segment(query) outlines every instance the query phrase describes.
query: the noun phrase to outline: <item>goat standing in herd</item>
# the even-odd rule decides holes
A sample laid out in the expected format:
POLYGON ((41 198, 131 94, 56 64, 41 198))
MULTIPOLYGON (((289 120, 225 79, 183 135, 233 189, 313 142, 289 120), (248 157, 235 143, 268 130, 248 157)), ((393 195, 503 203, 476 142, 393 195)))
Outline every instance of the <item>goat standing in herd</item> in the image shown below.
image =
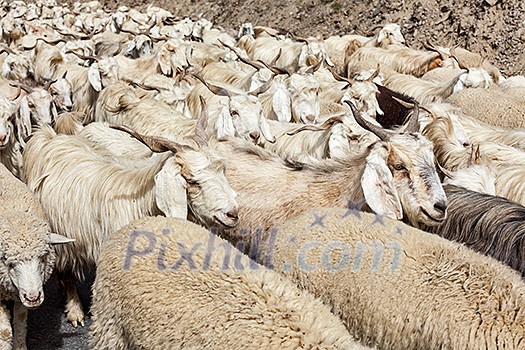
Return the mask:
POLYGON ((417 49, 408 46, 398 24, 386 24, 372 36, 353 35, 302 38, 272 28, 243 24, 236 39, 206 20, 177 19, 168 11, 149 5, 144 13, 123 6, 109 14, 97 0, 64 8, 51 0, 39 0, 34 4, 1 1, 0 48, 0 197, 16 209, 5 208, 0 215, 0 267, 2 299, 14 300, 12 329, 7 306, 0 306, 0 349, 26 349, 26 312, 43 302, 43 286, 53 270, 66 295, 66 318, 74 326, 84 326, 86 314, 75 284, 94 271, 91 343, 92 349, 264 348, 287 349, 523 349, 525 345, 524 301, 525 247, 522 243, 525 221, 525 132, 523 128, 525 77, 504 77, 495 66, 458 46, 417 49))

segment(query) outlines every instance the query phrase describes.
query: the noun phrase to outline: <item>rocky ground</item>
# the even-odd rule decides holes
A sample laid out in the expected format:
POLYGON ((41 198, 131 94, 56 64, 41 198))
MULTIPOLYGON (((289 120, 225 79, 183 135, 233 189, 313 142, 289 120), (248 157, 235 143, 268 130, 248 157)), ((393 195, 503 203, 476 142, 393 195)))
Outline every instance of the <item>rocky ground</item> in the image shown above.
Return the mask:
MULTIPOLYGON (((249 21, 256 25, 264 25, 287 30, 301 36, 316 35, 320 34, 326 37, 333 34, 354 33, 363 33, 377 25, 392 22, 400 24, 408 44, 419 49, 425 40, 442 45, 456 44, 472 51, 481 53, 485 58, 500 68, 505 76, 525 73, 525 61, 522 56, 525 49, 525 1, 493 0, 374 0, 369 1, 355 0, 296 0, 292 1, 276 0, 158 0, 152 3, 169 10, 177 17, 190 16, 194 17, 202 16, 227 30, 236 31, 241 23, 249 21)), ((145 8, 150 3, 134 0, 100 0, 109 10, 123 5, 145 8)))

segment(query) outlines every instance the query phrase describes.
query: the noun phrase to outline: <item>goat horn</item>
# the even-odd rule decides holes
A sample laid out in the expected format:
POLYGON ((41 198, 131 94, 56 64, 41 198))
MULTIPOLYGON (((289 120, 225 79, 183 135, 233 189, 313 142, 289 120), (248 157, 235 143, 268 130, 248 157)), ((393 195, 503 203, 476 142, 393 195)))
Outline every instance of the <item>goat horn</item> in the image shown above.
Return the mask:
POLYGON ((289 71, 278 67, 272 66, 269 65, 262 61, 258 60, 257 62, 261 63, 262 64, 273 73, 277 75, 281 75, 284 74, 289 75, 289 76, 293 74, 289 71))
MULTIPOLYGON (((392 96, 392 98, 404 107, 410 109, 415 107, 415 103, 411 102, 408 102, 399 98, 395 96, 392 96)), ((431 113, 430 111, 423 107, 420 107, 423 109, 430 113, 431 113)))
POLYGON ((256 69, 259 70, 263 68, 263 66, 259 65, 252 61, 244 58, 242 56, 235 48, 223 42, 222 40, 218 39, 216 40, 218 40, 220 44, 229 49, 235 54, 240 61, 246 64, 251 66, 256 69))
POLYGON ((207 82, 199 76, 195 74, 191 74, 207 87, 210 91, 216 95, 223 96, 232 97, 233 94, 229 91, 221 87, 211 84, 207 82))
POLYGON ((435 45, 431 44, 428 39, 426 39, 423 44, 424 48, 431 51, 438 51, 435 45))
POLYGON ((291 37, 293 39, 298 42, 300 42, 309 43, 307 39, 300 37, 299 37, 295 35, 291 32, 288 32, 288 33, 291 37))
POLYGON ((17 93, 15 97, 10 100, 13 101, 14 101, 19 98, 21 94, 21 90, 22 90, 20 85, 19 84, 11 85, 10 83, 10 86, 15 87, 17 87, 17 93))
POLYGON ((74 52, 76 51, 69 50, 65 52, 73 54, 78 57, 85 60, 94 60, 98 62, 99 60, 99 58, 95 56, 87 56, 74 52))
POLYGON ((355 83, 356 81, 352 79, 348 78, 341 77, 339 74, 337 74, 333 68, 329 66, 326 67, 337 81, 349 83, 351 85, 355 83))
POLYGON ((371 82, 379 75, 380 71, 380 65, 378 62, 377 68, 370 77, 365 81, 370 82, 371 82))
POLYGON ((46 82, 43 87, 46 90, 48 90, 50 86, 51 85, 55 83, 56 81, 57 83, 57 79, 53 79, 55 80, 50 80, 46 81, 46 82))
POLYGON ((308 74, 312 74, 316 72, 321 66, 324 60, 323 59, 319 59, 316 65, 312 66, 311 66, 304 72, 308 74))
POLYGON ((330 129, 334 124, 338 123, 342 123, 345 115, 338 115, 329 118, 320 125, 306 125, 295 130, 287 133, 288 136, 292 136, 304 131, 308 130, 309 131, 322 131, 330 129))
POLYGON ((344 102, 348 104, 350 108, 357 123, 363 128, 371 132, 381 139, 381 140, 386 142, 390 139, 392 135, 388 131, 369 122, 362 117, 360 113, 352 102, 345 100, 344 102))
POLYGON ((248 93, 248 94, 253 96, 257 96, 267 91, 271 86, 275 75, 272 75, 270 79, 262 85, 254 90, 248 93))
POLYGON ((187 145, 182 145, 167 139, 163 137, 155 136, 142 135, 131 129, 123 125, 109 125, 110 128, 122 131, 127 133, 141 142, 149 148, 152 152, 159 153, 170 151, 175 153, 182 150, 187 149, 191 149, 191 147, 187 145))
POLYGON ((419 105, 416 101, 413 108, 413 112, 407 124, 407 126, 404 131, 406 133, 419 132, 420 127, 419 118, 419 105))
POLYGON ((23 90, 29 94, 33 92, 33 88, 28 85, 21 83, 10 83, 9 85, 13 87, 18 87, 18 88, 23 90))
POLYGON ((6 46, 2 46, 1 48, 0 46, 0 54, 4 53, 2 52, 8 52, 6 53, 13 54, 14 56, 15 52, 12 49, 6 46))
POLYGON ((442 167, 436 159, 435 163, 438 169, 442 172, 445 177, 452 179, 454 175, 454 173, 442 167))
POLYGON ((382 25, 377 25, 368 30, 363 33, 365 36, 372 35, 373 35, 376 30, 383 27, 382 25))

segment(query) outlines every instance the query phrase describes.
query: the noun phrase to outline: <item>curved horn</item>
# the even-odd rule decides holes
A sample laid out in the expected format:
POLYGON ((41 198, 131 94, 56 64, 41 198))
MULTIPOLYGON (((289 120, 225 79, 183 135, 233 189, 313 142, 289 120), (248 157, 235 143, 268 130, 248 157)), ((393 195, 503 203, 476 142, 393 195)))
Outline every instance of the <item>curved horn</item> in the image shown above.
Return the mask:
POLYGON ((33 92, 33 88, 31 86, 21 83, 9 83, 10 86, 14 87, 18 87, 18 88, 23 90, 29 94, 33 92))
POLYGON ((330 129, 334 124, 338 123, 342 123, 345 116, 346 115, 337 115, 339 116, 334 116, 327 119, 323 124, 319 125, 306 125, 295 130, 287 133, 288 136, 292 136, 304 131, 308 130, 309 131, 322 131, 330 129))
POLYGON ((363 33, 366 36, 373 35, 376 30, 383 27, 383 25, 375 25, 375 26, 368 30, 363 33))
POLYGON ((337 74, 333 68, 329 66, 326 67, 337 81, 349 83, 351 85, 355 83, 356 81, 352 79, 348 78, 341 77, 339 74, 337 74))
POLYGON ((55 80, 49 80, 44 84, 43 88, 46 90, 48 90, 50 86, 51 85, 57 82, 57 79, 53 79, 55 80))
POLYGON ((293 39, 298 42, 300 42, 309 43, 307 39, 300 37, 299 37, 295 35, 291 32, 288 32, 288 33, 292 39, 293 39))
POLYGON ((413 112, 410 118, 404 131, 406 133, 420 132, 419 131, 420 127, 419 118, 419 105, 416 101, 414 104, 413 112))
POLYGON ((265 92, 271 87, 275 75, 272 75, 270 79, 262 85, 254 90, 248 93, 249 95, 256 96, 265 92))
POLYGON ((379 75, 380 71, 380 63, 379 65, 378 63, 377 68, 373 73, 368 79, 366 79, 367 82, 371 82, 379 75))
POLYGON ((0 49, 0 54, 4 53, 2 52, 8 52, 6 53, 13 54, 14 56, 15 52, 12 49, 6 46, 1 46, 0 49))
POLYGON ((152 152, 159 153, 170 151, 175 153, 182 150, 187 149, 193 149, 187 145, 182 145, 167 139, 163 137, 155 136, 142 135, 131 129, 125 126, 121 125, 109 125, 110 128, 122 131, 127 133, 141 142, 149 148, 152 152))
POLYGON ((371 123, 364 119, 353 103, 347 100, 343 101, 348 104, 350 108, 357 123, 363 128, 373 133, 383 141, 387 141, 391 138, 392 134, 391 134, 386 130, 371 123))
POLYGON ((316 72, 321 66, 324 60, 323 59, 319 59, 316 65, 310 66, 305 72, 305 73, 310 74, 312 74, 316 72))
POLYGON ((271 66, 260 60, 256 61, 262 64, 273 73, 277 75, 285 74, 289 76, 293 74, 289 71, 278 67, 272 66, 271 66))
POLYGON ((19 98, 21 94, 21 90, 22 90, 20 85, 19 84, 13 85, 10 84, 10 86, 15 87, 17 87, 17 93, 15 97, 10 100, 13 101, 14 101, 19 98))
POLYGON ((75 51, 69 50, 65 52, 73 54, 78 57, 85 60, 94 60, 98 62, 99 60, 99 58, 95 56, 87 56, 80 54, 76 53, 75 51))
POLYGON ((207 82, 199 76, 195 74, 191 74, 207 87, 210 91, 216 95, 223 96, 232 97, 233 95, 231 92, 221 87, 211 84, 207 82))

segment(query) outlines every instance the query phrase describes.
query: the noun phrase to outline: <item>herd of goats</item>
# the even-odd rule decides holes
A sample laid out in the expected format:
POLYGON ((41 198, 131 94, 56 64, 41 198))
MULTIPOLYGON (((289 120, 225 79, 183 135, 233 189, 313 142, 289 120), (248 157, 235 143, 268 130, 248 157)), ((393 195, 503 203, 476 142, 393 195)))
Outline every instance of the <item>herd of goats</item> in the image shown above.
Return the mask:
POLYGON ((408 46, 398 24, 386 24, 366 34, 303 38, 281 30, 244 23, 237 33, 225 31, 203 18, 178 18, 168 11, 151 5, 141 11, 123 6, 111 13, 96 1, 59 6, 55 0, 1 1, 0 6, 0 231, 0 297, 15 301, 12 309, 0 306, 0 349, 26 349, 26 313, 44 301, 43 286, 53 272, 65 292, 67 320, 84 327, 85 311, 75 285, 89 273, 97 271, 92 291, 90 347, 94 349, 517 349, 525 349, 525 76, 507 77, 480 55, 457 46, 441 47, 425 41, 423 50, 408 46))

